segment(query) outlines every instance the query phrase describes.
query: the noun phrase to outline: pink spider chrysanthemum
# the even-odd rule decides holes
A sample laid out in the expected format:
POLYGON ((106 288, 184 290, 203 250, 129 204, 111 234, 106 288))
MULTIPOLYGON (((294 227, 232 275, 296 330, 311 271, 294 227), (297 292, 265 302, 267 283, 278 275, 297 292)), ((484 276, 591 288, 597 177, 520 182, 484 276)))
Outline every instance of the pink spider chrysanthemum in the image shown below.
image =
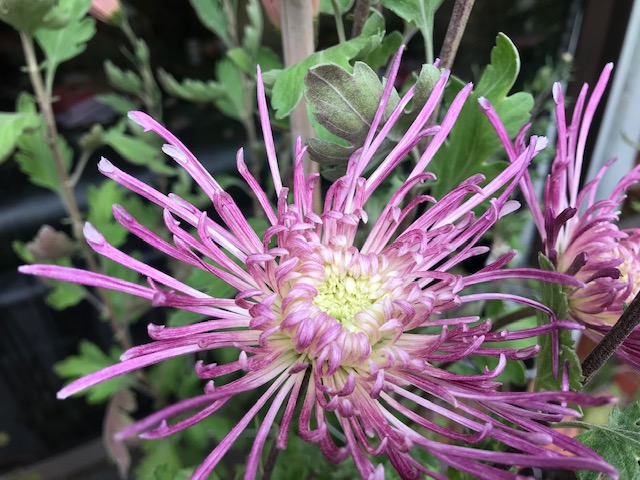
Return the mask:
MULTIPOLYGON (((527 173, 520 183, 543 242, 543 252, 553 263, 558 271, 574 276, 586 284, 585 288, 568 286, 564 288, 567 294, 570 318, 580 322, 587 327, 586 334, 597 340, 609 331, 622 314, 625 303, 630 303, 640 289, 640 229, 621 230, 615 223, 627 189, 640 180, 640 166, 636 167, 625 176, 604 200, 595 200, 600 181, 615 159, 606 163, 593 180, 580 189, 585 147, 591 123, 614 66, 607 63, 591 95, 587 102, 588 85, 583 85, 576 102, 570 124, 566 120, 564 98, 560 84, 555 84, 553 90, 556 112, 558 137, 555 156, 545 185, 542 203, 537 198, 527 173)), ((619 357, 640 369, 640 328, 636 328, 616 352, 619 357)), ((512 145, 495 112, 486 101, 481 101, 482 106, 498 131, 512 161, 525 147, 521 140, 512 145)))
POLYGON ((472 88, 469 84, 459 92, 439 126, 424 126, 442 97, 449 73, 443 72, 421 112, 391 153, 367 176, 362 173, 414 94, 412 87, 382 123, 401 55, 396 56, 366 143, 350 159, 346 174, 328 189, 322 213, 312 211, 312 193, 319 175, 304 175, 302 162, 305 149, 297 142, 292 191, 282 185, 259 71, 258 76, 258 104, 270 170, 277 200, 274 206, 244 164, 242 150, 237 155, 239 172, 254 192, 270 225, 262 238, 255 234, 233 200, 176 137, 145 114, 133 111, 130 118, 168 141, 163 150, 184 168, 211 199, 219 222, 175 195, 166 196, 103 159, 99 165, 101 173, 163 208, 165 224, 173 235, 172 245, 138 223, 122 207, 114 206, 114 216, 125 228, 165 254, 222 279, 239 292, 233 299, 213 298, 109 245, 92 225, 85 226, 85 237, 95 251, 147 277, 148 287, 77 269, 43 265, 22 266, 22 272, 130 293, 151 300, 154 305, 174 307, 207 315, 212 319, 181 327, 148 326, 153 342, 127 350, 120 363, 73 382, 59 393, 60 399, 114 377, 177 356, 226 347, 238 348, 238 360, 224 365, 196 363, 196 374, 209 380, 202 395, 178 402, 123 430, 119 438, 140 434, 147 438, 162 438, 184 429, 217 412, 240 393, 263 388, 259 398, 195 471, 192 478, 205 479, 261 410, 261 421, 247 459, 245 479, 255 478, 267 436, 277 421, 276 447, 284 449, 293 423, 303 440, 319 444, 322 453, 334 463, 351 456, 363 478, 384 478, 384 471, 374 458, 384 454, 402 478, 446 478, 416 461, 413 454, 421 448, 443 463, 486 480, 519 478, 514 467, 598 470, 617 479, 616 471, 587 447, 545 425, 568 415, 579 415, 566 404, 597 405, 609 401, 572 392, 502 392, 496 379, 510 359, 527 359, 537 354, 538 346, 516 349, 500 342, 532 337, 562 328, 581 328, 575 323, 554 319, 550 324, 528 330, 491 332, 491 322, 474 317, 438 316, 466 303, 496 299, 520 302, 550 313, 548 308, 528 298, 491 292, 490 282, 515 277, 581 284, 567 275, 533 269, 504 269, 512 253, 468 276, 455 267, 463 260, 488 250, 475 244, 498 219, 518 206, 508 199, 533 157, 544 145, 543 139, 533 138, 512 163, 487 184, 479 174, 467 180, 439 200, 423 195, 403 205, 408 192, 418 183, 435 177, 424 170, 445 140, 472 88), (366 203, 407 154, 426 136, 431 136, 429 146, 361 243, 355 240, 367 220, 366 203), (497 368, 474 375, 455 374, 444 366, 472 355, 498 357, 497 368), (245 372, 238 379, 214 385, 213 380, 233 372, 245 372), (481 448, 486 439, 503 446, 499 450, 481 448), (397 228, 416 211, 416 215, 401 232, 397 228), (464 292, 481 283, 484 293, 464 292), (489 205, 480 216, 473 214, 481 205, 489 205), (179 222, 198 232, 191 235, 179 222))

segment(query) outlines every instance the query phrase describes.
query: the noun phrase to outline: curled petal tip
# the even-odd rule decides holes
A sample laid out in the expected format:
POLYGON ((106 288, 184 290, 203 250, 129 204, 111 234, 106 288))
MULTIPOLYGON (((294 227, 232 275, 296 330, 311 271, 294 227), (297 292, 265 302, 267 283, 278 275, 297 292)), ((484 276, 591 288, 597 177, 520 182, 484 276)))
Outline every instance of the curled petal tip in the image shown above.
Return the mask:
POLYGON ((107 173, 113 172, 115 169, 114 165, 106 158, 105 157, 101 157, 100 161, 98 163, 98 169, 100 172, 107 173))
POLYGON ((90 223, 86 222, 83 229, 83 233, 85 238, 89 243, 96 244, 104 243, 105 240, 101 233, 90 223))
POLYGON ((491 109, 491 104, 487 98, 485 97, 480 97, 478 100, 478 102, 480 106, 483 110, 487 110, 491 109))

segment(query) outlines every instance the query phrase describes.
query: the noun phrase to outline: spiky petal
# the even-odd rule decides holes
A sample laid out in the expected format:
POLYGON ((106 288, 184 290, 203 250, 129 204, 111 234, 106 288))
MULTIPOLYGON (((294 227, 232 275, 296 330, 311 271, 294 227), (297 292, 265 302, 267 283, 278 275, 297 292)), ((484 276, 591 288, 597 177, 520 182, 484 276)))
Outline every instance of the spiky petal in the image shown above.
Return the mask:
POLYGON ((302 439, 318 444, 326 458, 337 463, 351 456, 363 478, 383 478, 383 470, 371 458, 384 454, 403 478, 421 478, 424 473, 442 479, 412 457, 421 448, 444 463, 483 479, 517 478, 505 465, 595 470, 616 477, 616 471, 586 447, 546 426, 566 415, 579 415, 566 404, 597 405, 610 400, 568 392, 501 392, 498 378, 509 360, 534 357, 539 347, 516 348, 502 343, 580 325, 560 320, 527 330, 491 332, 491 322, 451 312, 461 304, 495 299, 519 302, 547 311, 546 307, 528 298, 496 292, 490 286, 499 279, 526 278, 581 285, 570 276, 531 269, 503 269, 507 256, 473 274, 461 275, 457 267, 463 260, 487 252, 476 243, 497 220, 518 206, 508 198, 545 141, 533 137, 509 166, 487 184, 479 174, 468 179, 438 200, 425 195, 405 204, 406 194, 418 183, 435 177, 424 171, 453 126, 472 86, 464 87, 452 102, 441 126, 424 128, 443 93, 448 71, 435 84, 432 96, 393 151, 366 176, 368 162, 414 93, 410 90, 383 124, 383 117, 401 58, 397 54, 367 142, 351 157, 346 174, 328 189, 322 213, 313 211, 313 191, 318 174, 305 175, 302 168, 303 147, 296 148, 292 192, 282 184, 273 147, 263 89, 259 88, 258 102, 270 167, 277 197, 274 206, 249 172, 239 151, 238 168, 258 199, 270 224, 263 236, 256 235, 234 201, 176 137, 142 112, 133 112, 130 118, 168 141, 164 150, 186 170, 212 201, 217 221, 176 195, 164 195, 103 159, 98 167, 103 174, 161 207, 173 245, 140 224, 121 207, 114 206, 114 215, 127 230, 170 257, 222 279, 238 292, 233 300, 209 296, 111 246, 91 224, 84 229, 88 243, 96 252, 147 277, 147 287, 81 270, 44 265, 22 266, 22 272, 126 292, 150 300, 157 306, 169 306, 210 316, 209 320, 181 327, 148 326, 152 342, 126 351, 120 363, 73 382, 59 392, 60 399, 114 377, 180 355, 232 346, 238 349, 238 360, 222 365, 196 363, 196 374, 209 381, 202 395, 176 403, 127 428, 119 437, 163 438, 218 412, 238 394, 265 386, 260 397, 195 471, 192 478, 205 479, 261 410, 265 412, 247 460, 245 478, 254 478, 268 433, 279 418, 278 448, 286 448, 290 427, 295 423, 302 439), (413 147, 426 135, 433 135, 427 149, 366 234, 367 202, 413 147), (470 375, 454 374, 442 366, 472 355, 497 358, 496 367, 470 375), (489 438, 505 446, 499 451, 481 449, 480 442, 489 438), (344 438, 337 438, 329 429, 329 418, 336 418, 344 438), (226 383, 219 378, 234 372, 244 374, 226 383), (466 290, 483 283, 482 294, 466 290), (473 212, 488 204, 479 217, 473 212), (409 227, 398 230, 406 218, 409 227))

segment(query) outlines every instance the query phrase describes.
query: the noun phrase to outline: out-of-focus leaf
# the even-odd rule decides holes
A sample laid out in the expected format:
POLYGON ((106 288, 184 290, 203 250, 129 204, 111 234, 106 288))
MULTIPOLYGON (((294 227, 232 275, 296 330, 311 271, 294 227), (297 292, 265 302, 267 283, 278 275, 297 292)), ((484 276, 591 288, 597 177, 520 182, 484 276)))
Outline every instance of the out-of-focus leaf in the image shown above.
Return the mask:
POLYGON ((48 90, 52 88, 54 76, 58 66, 63 62, 72 59, 84 51, 87 43, 95 33, 95 19, 85 16, 91 4, 91 0, 66 0, 59 5, 60 14, 71 18, 63 27, 51 29, 45 28, 37 30, 34 35, 46 58, 46 82, 48 90))
POLYGON ((192 79, 186 79, 181 82, 177 81, 172 75, 163 70, 159 70, 159 79, 162 86, 169 94, 189 101, 205 103, 209 102, 214 103, 221 97, 225 95, 224 87, 217 82, 213 81, 206 82, 192 79))
POLYGON ((242 120, 244 111, 244 95, 243 82, 240 70, 234 64, 231 60, 225 59, 217 63, 216 68, 216 72, 218 81, 224 90, 225 95, 221 97, 215 102, 217 107, 226 115, 237 120, 242 120))
POLYGON ((365 57, 364 61, 372 70, 376 71, 386 65, 391 57, 397 52, 403 42, 403 38, 400 32, 394 31, 386 34, 381 44, 365 57))
MULTIPOLYGON (((233 46, 229 36, 227 18, 225 14, 221 0, 189 0, 202 24, 220 38, 228 48, 233 46)), ((232 2, 234 11, 236 2, 232 2)))
POLYGON ((161 442, 152 440, 143 441, 142 445, 144 452, 144 456, 135 469, 135 473, 134 478, 142 479, 165 480, 175 480, 175 476, 182 467, 181 457, 181 453, 176 441, 177 437, 173 435, 161 442))
MULTIPOLYGON (((41 187, 46 188, 55 192, 60 192, 61 188, 60 179, 56 166, 53 153, 49 145, 44 138, 40 129, 29 132, 25 132, 19 136, 16 143, 17 151, 15 158, 22 172, 28 175, 30 182, 41 187)), ((58 137, 58 147, 61 154, 63 166, 68 173, 72 160, 72 152, 64 138, 58 137)))
POLYGON ((420 31, 423 37, 432 42, 433 33, 434 17, 435 13, 441 4, 443 0, 381 0, 382 5, 390 10, 407 22, 416 26, 420 31))
POLYGON ((36 128, 40 123, 40 118, 37 114, 23 113, 10 113, 0 112, 0 163, 7 159, 14 149, 18 139, 23 131, 32 128, 36 128))
POLYGON ((61 24, 56 14, 56 0, 0 0, 0 20, 12 26, 17 30, 30 34, 43 27, 53 27, 57 24, 61 24))
MULTIPOLYGON (((576 439, 597 453, 618 470, 620 479, 640 479, 640 401, 627 406, 622 412, 617 406, 614 406, 607 425, 598 425, 579 422, 583 427, 589 428, 589 430, 576 436, 576 439)), ((597 472, 585 471, 577 471, 578 480, 597 480, 602 477, 597 472)))
MULTIPOLYGON (((430 164, 431 170, 437 175, 439 180, 432 193, 436 198, 440 198, 471 175, 482 173, 490 177, 495 171, 495 166, 487 163, 491 156, 500 150, 501 143, 493 128, 478 104, 478 98, 483 97, 488 99, 496 110, 510 135, 515 135, 529 118, 529 113, 533 105, 533 97, 528 93, 520 92, 507 96, 514 84, 520 68, 520 60, 516 48, 506 35, 500 33, 496 40, 496 44, 491 53, 491 64, 487 66, 478 84, 464 105, 450 134, 447 141, 439 150, 430 164)), ((458 89, 461 85, 454 81, 453 88, 458 89)))
POLYGON ((252 58, 257 59, 257 54, 261 43, 262 37, 263 25, 262 10, 258 0, 248 0, 246 5, 247 19, 248 21, 244 28, 244 33, 242 41, 243 49, 252 58))
MULTIPOLYGON (((332 0, 321 0, 320 5, 320 13, 331 15, 334 15, 334 11, 333 7, 332 0)), ((340 11, 343 14, 351 9, 355 0, 336 0, 340 11)))
POLYGON ((143 90, 142 81, 137 74, 130 70, 124 70, 115 65, 114 63, 107 59, 104 64, 105 73, 110 84, 121 91, 135 95, 139 95, 142 90, 143 90))
MULTIPOLYGON (((558 357, 559 375, 554 379, 552 367, 553 363, 552 346, 552 334, 541 335, 539 343, 542 348, 537 356, 537 374, 535 382, 535 390, 562 390, 562 373, 564 365, 568 364, 568 373, 571 389, 575 391, 581 391, 582 372, 580 361, 575 350, 575 343, 569 330, 559 330, 558 335, 559 346, 558 357)), ((568 305, 566 294, 562 291, 562 285, 546 282, 539 282, 543 304, 550 308, 556 315, 557 319, 567 319, 568 305)), ((555 269, 551 261, 542 254, 539 254, 540 269, 554 271, 555 269)), ((539 313, 539 323, 544 324, 549 322, 548 314, 539 313)))
POLYGON ((112 213, 112 206, 115 204, 122 204, 126 193, 123 187, 116 183, 111 181, 104 181, 100 186, 89 185, 87 192, 87 203, 88 207, 87 220, 101 232, 109 243, 116 247, 121 246, 126 239, 128 232, 119 224, 115 220, 112 213))
POLYGON ((127 98, 121 95, 114 93, 108 93, 102 94, 96 96, 97 101, 104 104, 109 106, 118 113, 123 115, 129 112, 137 109, 137 105, 127 98))
MULTIPOLYGON (((235 48, 227 51, 227 57, 243 72, 252 78, 254 78, 256 74, 256 64, 242 48, 235 48)), ((257 63, 260 67, 263 73, 276 69, 282 69, 282 62, 276 53, 272 50, 270 48, 261 46, 257 52, 257 63)))
POLYGON ((103 441, 110 458, 116 463, 121 478, 127 478, 131 462, 131 457, 128 449, 124 442, 115 439, 115 435, 120 431, 132 424, 133 420, 129 414, 135 410, 137 405, 133 392, 129 388, 124 388, 117 391, 115 395, 108 402, 103 425, 103 441))
MULTIPOLYGON (((61 378, 66 379, 74 380, 114 364, 118 362, 118 359, 122 351, 115 347, 111 350, 110 355, 105 354, 97 345, 87 340, 82 340, 79 345, 79 350, 78 355, 68 357, 54 365, 54 370, 61 378)), ((85 395, 90 403, 103 403, 114 395, 128 380, 128 376, 124 375, 107 381, 82 391, 80 395, 85 395)))
POLYGON ((265 80, 275 79, 273 84, 271 104, 275 111, 275 119, 281 119, 289 115, 294 109, 302 97, 304 89, 304 78, 308 70, 318 65, 332 63, 342 67, 347 70, 351 70, 350 61, 365 57, 381 44, 384 34, 384 20, 378 12, 373 12, 365 24, 362 34, 358 37, 325 50, 315 52, 304 60, 281 71, 272 71, 265 75, 265 80))
POLYGON ((145 166, 154 172, 163 175, 170 176, 175 175, 175 169, 166 164, 162 161, 161 152, 158 148, 137 137, 123 133, 117 128, 111 128, 105 132, 103 136, 105 144, 110 146, 121 156, 133 164, 145 166))

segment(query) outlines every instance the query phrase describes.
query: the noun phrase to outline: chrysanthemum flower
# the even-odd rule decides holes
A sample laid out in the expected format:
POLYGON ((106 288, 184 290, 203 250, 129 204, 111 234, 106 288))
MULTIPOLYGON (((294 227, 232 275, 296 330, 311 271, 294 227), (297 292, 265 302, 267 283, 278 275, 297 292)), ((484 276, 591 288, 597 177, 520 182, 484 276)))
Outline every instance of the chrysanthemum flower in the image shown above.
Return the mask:
MULTIPOLYGON (((537 198, 528 174, 524 176, 521 185, 543 243, 543 252, 553 263, 558 271, 572 275, 586 284, 585 288, 566 286, 570 316, 588 327, 586 333, 597 340, 609 331, 622 314, 625 303, 630 303, 640 289, 640 229, 621 230, 615 223, 627 189, 640 179, 640 166, 636 167, 623 178, 612 192, 604 200, 596 200, 596 194, 600 180, 615 160, 608 161, 594 179, 579 189, 586 143, 593 117, 608 82, 613 66, 609 63, 604 69, 587 103, 588 84, 582 87, 574 108, 571 123, 567 124, 563 94, 560 84, 555 84, 553 90, 556 112, 558 137, 555 156, 545 186, 541 205, 537 198)), ((512 161, 525 148, 522 142, 523 134, 513 147, 495 112, 487 102, 483 100, 482 105, 499 134, 512 161)), ((640 327, 636 329, 616 352, 618 356, 640 369, 640 327)))
POLYGON ((284 449, 294 422, 303 440, 316 443, 331 462, 340 462, 351 456, 363 478, 383 478, 384 473, 373 457, 384 455, 403 478, 421 478, 424 472, 439 480, 446 477, 416 462, 412 454, 421 448, 445 464, 486 480, 516 478, 515 467, 530 467, 595 470, 617 478, 615 470, 588 448, 545 425, 577 413, 566 404, 597 405, 609 400, 570 392, 502 392, 496 379, 510 359, 525 359, 537 354, 538 346, 518 349, 503 345, 502 341, 526 338, 579 325, 555 319, 548 325, 520 331, 491 332, 491 322, 468 316, 440 315, 463 304, 494 299, 522 302, 550 313, 545 306, 526 298, 491 291, 491 283, 500 279, 521 278, 580 283, 568 276, 531 269, 503 269, 511 254, 467 276, 456 267, 465 259, 487 251, 476 243, 497 220, 518 206, 508 199, 534 155, 545 143, 534 137, 511 164, 488 184, 480 174, 469 179, 438 200, 423 194, 403 207, 403 200, 415 184, 434 177, 424 170, 447 137, 472 86, 468 85, 459 92, 439 126, 425 126, 443 93, 449 72, 443 72, 424 108, 393 151, 366 177, 364 169, 414 94, 411 88, 383 124, 383 117, 399 65, 400 53, 395 60, 366 143, 350 159, 346 174, 328 189, 322 213, 312 211, 312 193, 319 175, 304 175, 302 161, 305 149, 297 142, 292 191, 284 186, 279 172, 261 79, 258 71, 258 106, 276 200, 274 206, 246 167, 241 150, 237 157, 238 169, 258 200, 270 225, 262 238, 255 233, 234 201, 175 136, 142 112, 131 112, 130 118, 168 141, 163 150, 188 172, 211 199, 220 222, 178 197, 161 193, 103 159, 99 165, 101 173, 163 208, 166 226, 173 235, 173 245, 144 227, 120 206, 114 206, 114 216, 128 230, 167 255, 224 280, 239 292, 233 299, 211 297, 111 246, 92 225, 84 227, 87 241, 98 253, 147 277, 148 287, 77 269, 43 265, 24 266, 22 272, 125 292, 151 300, 155 306, 167 306, 207 315, 212 319, 181 327, 148 326, 153 342, 127 350, 119 363, 71 383, 59 392, 60 399, 119 375, 181 355, 230 347, 238 348, 238 360, 223 365, 196 363, 196 375, 209 380, 202 395, 178 402, 123 430, 119 438, 140 434, 145 438, 162 438, 182 430, 217 412, 243 392, 260 390, 260 397, 195 471, 192 478, 205 479, 261 410, 261 421, 247 459, 245 478, 254 479, 269 432, 277 422, 276 447, 284 449), (428 147, 361 243, 355 243, 367 220, 366 203, 409 151, 425 136, 432 136, 428 147), (498 358, 498 366, 472 376, 448 372, 445 365, 472 355, 498 358), (213 380, 233 372, 245 372, 240 378, 214 385, 213 380), (397 231, 402 221, 414 212, 418 213, 403 231, 397 231), (464 291, 483 283, 482 294, 464 291), (488 204, 477 218, 472 210, 488 204), (171 419, 193 413, 170 424, 171 419))

